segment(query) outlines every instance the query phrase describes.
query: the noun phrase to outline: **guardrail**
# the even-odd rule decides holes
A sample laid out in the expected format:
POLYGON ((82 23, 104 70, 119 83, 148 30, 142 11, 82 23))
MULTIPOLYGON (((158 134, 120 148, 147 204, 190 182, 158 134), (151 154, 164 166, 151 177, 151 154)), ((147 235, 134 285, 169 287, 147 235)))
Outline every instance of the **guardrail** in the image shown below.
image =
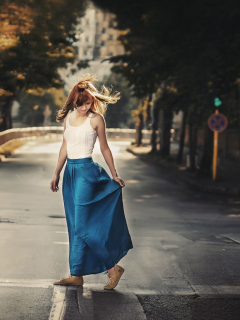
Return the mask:
POLYGON ((0 132, 0 145, 2 145, 7 142, 11 140, 16 139, 34 136, 42 136, 46 135, 50 133, 59 133, 59 134, 63 132, 63 127, 59 127, 55 126, 53 127, 37 127, 19 128, 15 128, 6 130, 2 132, 0 132))
MULTIPOLYGON (((19 128, 15 128, 7 130, 0 132, 0 146, 1 146, 10 141, 16 139, 18 139, 30 137, 37 137, 44 136, 50 134, 63 134, 63 130, 64 128, 60 126, 50 126, 48 127, 37 127, 19 128)), ((109 128, 108 128, 106 130, 107 137, 111 139, 129 139, 134 140, 135 138, 136 130, 134 129, 109 128)), ((142 130, 143 138, 144 139, 150 139, 151 131, 152 130, 142 130)))

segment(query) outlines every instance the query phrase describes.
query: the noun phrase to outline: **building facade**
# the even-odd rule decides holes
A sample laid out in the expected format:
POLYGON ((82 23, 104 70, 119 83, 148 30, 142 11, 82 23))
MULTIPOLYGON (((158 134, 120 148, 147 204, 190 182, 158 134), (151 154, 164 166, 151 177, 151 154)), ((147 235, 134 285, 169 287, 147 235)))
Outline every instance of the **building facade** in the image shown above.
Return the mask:
POLYGON ((78 82, 80 77, 85 73, 96 74, 99 80, 102 81, 105 76, 111 74, 111 67, 114 65, 106 61, 102 62, 103 60, 117 55, 124 54, 124 48, 120 41, 117 39, 121 32, 114 28, 116 22, 113 14, 101 10, 95 6, 90 0, 88 7, 83 18, 79 18, 79 22, 76 27, 76 40, 72 45, 78 57, 78 61, 73 64, 69 64, 68 68, 59 69, 60 76, 65 82, 65 89, 67 93, 78 82), (70 70, 76 68, 77 63, 82 60, 89 60, 89 67, 82 69, 72 74, 70 70))
POLYGON ((76 52, 78 54, 79 60, 83 60, 87 59, 91 61, 97 61, 101 60, 117 55, 124 53, 124 49, 121 43, 117 39, 120 33, 120 32, 113 27, 115 26, 114 15, 103 11, 97 8, 89 1, 89 7, 87 8, 85 16, 79 19, 79 24, 77 27, 77 31, 76 38, 78 39, 73 45, 76 52))

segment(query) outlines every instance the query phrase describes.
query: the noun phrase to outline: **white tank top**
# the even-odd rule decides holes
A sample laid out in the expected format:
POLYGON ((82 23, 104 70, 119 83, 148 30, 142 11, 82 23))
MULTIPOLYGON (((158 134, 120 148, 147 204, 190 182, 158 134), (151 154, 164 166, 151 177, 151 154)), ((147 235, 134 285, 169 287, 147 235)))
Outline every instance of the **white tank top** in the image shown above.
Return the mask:
POLYGON ((79 126, 72 126, 69 121, 70 116, 72 112, 70 111, 67 116, 66 123, 66 128, 64 132, 64 137, 67 143, 67 157, 70 159, 75 159, 88 157, 92 157, 92 154, 95 143, 96 142, 97 134, 96 130, 93 129, 90 123, 90 120, 93 114, 94 113, 90 113, 83 124, 79 126))

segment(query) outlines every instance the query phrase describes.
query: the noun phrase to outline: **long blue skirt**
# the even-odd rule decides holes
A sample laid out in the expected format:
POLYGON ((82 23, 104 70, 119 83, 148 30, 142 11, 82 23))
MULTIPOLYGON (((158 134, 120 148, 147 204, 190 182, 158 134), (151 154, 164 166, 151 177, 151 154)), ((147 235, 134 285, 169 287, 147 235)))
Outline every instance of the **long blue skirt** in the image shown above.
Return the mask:
POLYGON ((71 159, 67 158, 63 179, 62 189, 64 205, 68 229, 69 241, 69 256, 70 274, 77 276, 100 273, 112 268, 121 258, 127 254, 128 250, 133 248, 125 217, 122 199, 122 188, 119 183, 112 179, 101 165, 89 158, 71 159))

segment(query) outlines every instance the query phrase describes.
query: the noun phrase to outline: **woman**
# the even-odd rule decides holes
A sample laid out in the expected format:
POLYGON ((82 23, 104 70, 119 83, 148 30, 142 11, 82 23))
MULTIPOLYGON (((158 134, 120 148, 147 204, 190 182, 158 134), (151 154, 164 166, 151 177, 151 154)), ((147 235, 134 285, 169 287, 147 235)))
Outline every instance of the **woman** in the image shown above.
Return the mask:
POLYGON ((62 188, 64 205, 68 229, 69 241, 69 254, 70 276, 53 283, 57 285, 83 285, 83 275, 100 273, 107 270, 108 276, 108 281, 104 288, 107 290, 115 288, 124 271, 123 267, 116 265, 120 260, 133 247, 125 218, 122 197, 122 189, 125 185, 124 181, 118 176, 110 149, 107 142, 105 127, 104 115, 108 103, 116 103, 119 98, 119 92, 111 95, 108 89, 103 86, 102 91, 98 91, 92 83, 97 80, 96 76, 86 74, 73 88, 64 106, 58 113, 57 121, 64 120, 64 127, 63 142, 59 154, 57 166, 50 187, 53 192, 58 192, 59 186, 60 173, 67 159, 63 179, 62 188), (102 154, 112 174, 112 179, 103 167, 92 159, 92 153, 97 136, 98 137, 102 154))

